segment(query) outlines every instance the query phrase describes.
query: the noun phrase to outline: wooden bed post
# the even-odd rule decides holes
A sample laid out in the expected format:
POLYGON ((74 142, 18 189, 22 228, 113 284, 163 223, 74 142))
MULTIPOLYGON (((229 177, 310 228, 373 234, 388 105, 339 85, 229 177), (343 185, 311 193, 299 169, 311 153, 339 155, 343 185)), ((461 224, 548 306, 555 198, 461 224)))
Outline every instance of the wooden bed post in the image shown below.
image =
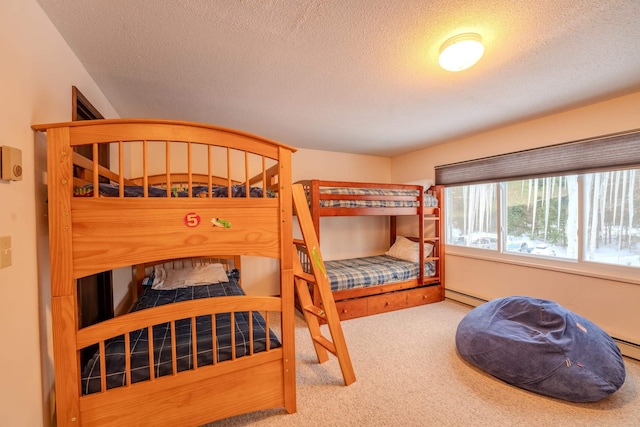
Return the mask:
POLYGON ((56 389, 56 405, 58 424, 62 426, 80 425, 78 393, 79 375, 79 362, 75 344, 78 325, 77 321, 75 280, 73 276, 72 233, 70 195, 73 191, 72 154, 70 143, 69 127, 52 128, 47 131, 48 154, 48 211, 50 236, 49 251, 58 255, 50 257, 50 262, 52 309, 52 328, 54 344, 54 369, 56 389))
POLYGON ((282 324, 290 326, 282 329, 282 336, 284 356, 285 388, 284 402, 285 410, 289 413, 296 413, 296 398, 295 333, 293 326, 295 321, 295 305, 293 263, 293 246, 288 243, 293 241, 293 219, 291 161, 291 151, 280 147, 279 152, 279 197, 281 221, 280 237, 281 253, 280 262, 281 276, 282 324))
POLYGON ((439 251, 437 255, 439 261, 436 263, 437 269, 436 274, 440 279, 440 288, 441 300, 445 300, 445 253, 444 255, 445 247, 445 220, 443 216, 444 198, 444 186, 440 185, 437 185, 433 187, 434 189, 435 195, 438 201, 438 205, 436 208, 436 218, 438 218, 435 227, 437 247, 439 251))

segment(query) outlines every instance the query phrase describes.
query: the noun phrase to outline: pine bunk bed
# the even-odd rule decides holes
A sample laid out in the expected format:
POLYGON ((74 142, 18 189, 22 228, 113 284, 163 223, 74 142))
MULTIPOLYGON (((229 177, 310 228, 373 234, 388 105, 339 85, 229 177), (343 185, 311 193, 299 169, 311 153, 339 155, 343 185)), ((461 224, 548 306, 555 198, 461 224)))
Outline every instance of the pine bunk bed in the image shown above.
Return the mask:
MULTIPOLYGON (((389 216, 390 248, 384 255, 343 260, 324 261, 338 311, 341 321, 440 301, 444 300, 444 246, 440 237, 444 235, 442 216, 442 187, 432 186, 426 189, 420 185, 367 183, 320 180, 297 181, 304 187, 314 227, 319 240, 321 235, 320 218, 334 216, 389 216), (416 236, 399 236, 396 231, 399 216, 415 216, 416 236), (419 259, 424 260, 420 269, 419 259), (417 242, 426 242, 422 246, 417 242)), ((310 258, 303 242, 296 240, 297 252, 304 269, 310 269, 310 258)), ((310 284, 311 297, 317 302, 317 293, 310 284)))
MULTIPOLYGON (((294 327, 291 167, 292 147, 240 131, 190 122, 143 119, 111 119, 34 125, 36 131, 46 132, 51 282, 51 301, 57 420, 59 426, 112 425, 197 425, 257 410, 282 407, 288 414, 296 411, 294 327), (279 259, 280 277, 280 296, 247 296, 237 284, 235 273, 226 274, 228 282, 191 286, 168 291, 177 294, 207 290, 207 297, 177 302, 140 309, 142 301, 154 289, 143 289, 132 311, 84 329, 78 327, 77 279, 103 271, 134 265, 138 281, 149 273, 149 267, 173 259, 232 258, 238 261, 241 254, 279 259), (92 363, 95 369, 86 378, 87 366, 81 366, 81 350, 92 346, 98 349, 92 363), (98 165, 98 145, 109 144, 112 168, 98 165), (93 161, 80 156, 73 148, 84 145, 92 146, 93 161), (116 358, 120 366, 115 386, 112 377, 116 358)), ((149 282, 156 285, 155 267, 149 282)))

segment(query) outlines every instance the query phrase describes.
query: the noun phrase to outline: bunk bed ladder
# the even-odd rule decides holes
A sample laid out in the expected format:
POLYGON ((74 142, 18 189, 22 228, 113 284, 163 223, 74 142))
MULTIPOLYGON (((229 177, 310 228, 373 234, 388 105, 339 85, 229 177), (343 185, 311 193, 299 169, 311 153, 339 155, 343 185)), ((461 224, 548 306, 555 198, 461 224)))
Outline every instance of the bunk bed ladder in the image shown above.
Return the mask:
POLYGON ((302 185, 296 183, 293 187, 293 203, 304 241, 294 241, 294 247, 299 243, 304 243, 309 253, 312 274, 305 272, 298 257, 294 255, 294 279, 297 295, 311 335, 319 363, 323 363, 328 360, 328 351, 337 356, 344 380, 345 385, 349 385, 356 380, 354 372, 335 303, 326 273, 323 259, 320 252, 318 240, 302 185), (315 286, 319 297, 320 306, 313 303, 309 289, 310 285, 315 286), (327 324, 332 341, 324 336, 320 327, 320 319, 327 324))

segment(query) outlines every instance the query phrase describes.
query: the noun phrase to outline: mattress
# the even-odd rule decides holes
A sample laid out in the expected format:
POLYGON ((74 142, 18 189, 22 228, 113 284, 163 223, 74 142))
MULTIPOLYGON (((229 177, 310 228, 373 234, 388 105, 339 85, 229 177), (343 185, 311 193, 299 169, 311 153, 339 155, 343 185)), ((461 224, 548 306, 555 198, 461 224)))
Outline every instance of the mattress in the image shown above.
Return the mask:
MULTIPOLYGON (((234 277, 230 277, 229 282, 168 290, 154 290, 146 286, 131 311, 136 311, 181 301, 222 296, 245 295, 234 277)), ((160 377, 172 374, 172 356, 170 323, 153 326, 154 376, 160 377)), ((105 346, 107 376, 106 381, 107 389, 126 385, 125 371, 124 335, 110 340, 105 346)), ((131 369, 131 383, 149 380, 148 335, 146 328, 130 333, 131 369)), ((175 322, 176 336, 176 361, 177 371, 193 369, 191 321, 186 319, 175 322)), ((199 367, 212 364, 212 327, 211 316, 201 316, 196 318, 197 360, 199 367)), ((230 314, 216 314, 216 362, 232 359, 230 314)), ((234 332, 236 357, 246 356, 250 352, 249 312, 238 312, 234 314, 235 320, 234 332)), ((89 394, 101 391, 100 378, 100 356, 97 352, 88 361, 82 372, 82 394, 89 394)), ((253 353, 266 351, 266 328, 264 319, 259 313, 253 312, 253 353)), ((280 342, 273 332, 269 331, 270 348, 281 347, 280 342)))
MULTIPOLYGON (((115 184, 99 183, 99 194, 103 197, 119 197, 119 186, 115 184)), ((144 186, 126 185, 124 188, 124 197, 144 197, 144 186)), ((93 184, 88 184, 83 186, 74 188, 74 197, 93 197, 94 193, 94 188, 93 184)), ((208 197, 208 186, 196 185, 192 187, 191 197, 208 197)), ((167 197, 167 192, 166 188, 149 186, 148 191, 149 197, 167 197)), ((228 186, 212 186, 212 197, 228 197, 228 186)), ((231 188, 231 197, 246 197, 246 186, 242 185, 233 185, 231 188)), ((185 188, 175 188, 171 190, 171 197, 189 197, 189 191, 185 188)), ((259 187, 250 187, 249 197, 263 197, 263 190, 259 187)), ((267 191, 267 197, 276 197, 275 192, 267 191)))
MULTIPOLYGON (((330 283, 332 291, 338 291, 373 286, 404 281, 417 278, 419 273, 419 264, 412 262, 385 255, 365 257, 341 260, 325 261, 325 266, 330 283)), ((425 262, 425 277, 431 276, 435 276, 435 264, 433 261, 425 262)))
MULTIPOLYGON (((416 200, 394 200, 390 199, 382 200, 377 200, 374 198, 378 196, 391 197, 410 197, 415 198, 419 196, 419 190, 390 189, 354 188, 340 187, 328 187, 319 189, 321 195, 345 195, 366 196, 372 196, 373 200, 357 199, 358 200, 335 199, 330 199, 324 198, 320 200, 320 207, 366 208, 403 207, 418 207, 420 203, 416 200)), ((424 198, 424 207, 437 207, 438 203, 437 198, 432 195, 425 193, 424 198)))

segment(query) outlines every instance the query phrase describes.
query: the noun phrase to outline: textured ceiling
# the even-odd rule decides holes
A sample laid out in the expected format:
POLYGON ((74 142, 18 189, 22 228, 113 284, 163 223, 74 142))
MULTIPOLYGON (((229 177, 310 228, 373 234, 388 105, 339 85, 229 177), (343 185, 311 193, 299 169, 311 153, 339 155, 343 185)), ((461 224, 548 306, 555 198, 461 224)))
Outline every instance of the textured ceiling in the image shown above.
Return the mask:
POLYGON ((121 117, 150 117, 202 122, 240 129, 303 148, 388 156, 406 153, 421 147, 616 96, 640 89, 640 1, 636 0, 429 0, 58 0, 37 0, 121 117), (450 36, 469 31, 483 35, 486 54, 474 68, 458 73, 445 72, 436 64, 440 45, 450 36))

